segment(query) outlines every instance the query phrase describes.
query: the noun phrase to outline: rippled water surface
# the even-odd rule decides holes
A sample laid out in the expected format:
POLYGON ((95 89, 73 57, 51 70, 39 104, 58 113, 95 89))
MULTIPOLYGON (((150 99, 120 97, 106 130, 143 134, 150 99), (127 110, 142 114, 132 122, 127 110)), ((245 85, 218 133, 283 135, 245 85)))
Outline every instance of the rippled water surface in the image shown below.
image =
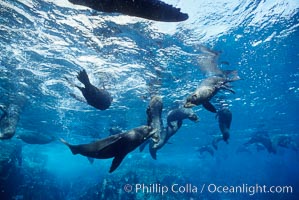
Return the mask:
MULTIPOLYGON (((214 114, 199 106, 192 108, 201 119, 197 124, 186 120, 176 135, 159 151, 157 160, 152 159, 146 148, 141 154, 137 149, 127 156, 119 168, 112 175, 108 173, 111 160, 96 160, 92 166, 83 156, 73 156, 69 150, 58 141, 45 145, 29 145, 16 138, 0 141, 4 145, 21 145, 23 165, 19 167, 21 180, 9 183, 13 199, 102 199, 106 198, 115 199, 161 199, 161 193, 157 192, 124 193, 123 185, 140 183, 165 185, 169 187, 174 183, 185 185, 189 183, 198 187, 198 193, 185 192, 179 194, 168 192, 164 197, 168 199, 251 199, 253 195, 200 191, 202 184, 237 185, 243 184, 254 185, 292 185, 293 194, 255 194, 256 199, 296 199, 299 189, 298 150, 280 147, 275 155, 263 150, 258 152, 254 147, 247 152, 237 152, 240 148, 255 132, 264 131, 271 135, 286 135, 291 137, 293 142, 299 144, 298 132, 299 68, 299 31, 299 2, 295 0, 270 1, 234 0, 230 1, 220 0, 209 1, 195 0, 167 0, 166 2, 180 8, 184 12, 189 14, 189 19, 178 23, 157 22, 121 14, 101 13, 82 6, 76 6, 65 0, 0 0, 0 104, 5 105, 15 101, 16 96, 24 95, 26 100, 17 128, 16 135, 25 132, 31 132, 63 138, 74 144, 86 143, 109 135, 109 129, 114 126, 120 126, 124 131, 147 123, 146 111, 151 95, 161 95, 164 105, 162 115, 164 121, 169 110, 183 105, 188 95, 192 93, 204 78, 198 62, 198 57, 202 55, 199 47, 203 46, 221 52, 218 63, 221 69, 236 69, 241 79, 231 84, 236 93, 220 92, 211 102, 217 106, 225 101, 233 114, 229 144, 220 143, 214 156, 205 153, 201 155, 196 149, 211 142, 214 135, 221 134, 214 114), (80 91, 65 79, 79 85, 76 75, 81 69, 85 69, 94 85, 108 90, 114 98, 111 107, 104 111, 100 111, 73 98, 70 93, 80 96, 80 91)), ((2 179, 3 184, 9 184, 2 179)))

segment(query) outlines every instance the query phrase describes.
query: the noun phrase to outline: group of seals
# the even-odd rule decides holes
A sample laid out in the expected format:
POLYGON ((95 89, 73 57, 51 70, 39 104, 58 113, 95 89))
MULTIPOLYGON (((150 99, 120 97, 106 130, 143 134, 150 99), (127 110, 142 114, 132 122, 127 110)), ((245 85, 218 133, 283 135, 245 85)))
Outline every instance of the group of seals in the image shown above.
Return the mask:
POLYGON ((188 14, 182 13, 179 8, 176 8, 163 2, 159 0, 69 0, 71 3, 88 7, 98 11, 112 13, 120 13, 124 14, 143 18, 157 21, 170 22, 178 22, 183 21, 188 19, 188 14))
POLYGON ((147 113, 148 125, 150 125, 157 130, 156 135, 151 138, 151 139, 140 146, 140 151, 142 151, 149 142, 149 151, 153 159, 157 159, 157 150, 161 149, 175 133, 179 130, 182 125, 184 119, 189 119, 192 121, 196 122, 199 120, 198 117, 191 109, 181 108, 174 109, 169 112, 167 116, 167 127, 163 127, 163 123, 161 115, 162 113, 163 105, 161 97, 157 96, 153 96, 150 101, 149 105, 147 109, 147 113))
POLYGON ((251 145, 254 144, 255 144, 257 148, 263 147, 264 148, 270 153, 276 154, 277 152, 277 148, 280 147, 286 148, 290 148, 296 151, 297 152, 298 151, 298 147, 296 143, 293 141, 289 135, 275 135, 271 137, 270 136, 267 131, 260 130, 252 134, 251 138, 245 143, 242 145, 246 148, 251 145))
POLYGON ((217 111, 216 117, 218 118, 218 122, 219 128, 222 134, 222 136, 215 136, 211 144, 200 146, 197 150, 200 154, 204 154, 202 153, 207 152, 212 156, 214 155, 214 150, 217 150, 218 148, 218 143, 221 141, 223 141, 227 143, 228 145, 228 140, 230 137, 230 127, 232 119, 232 114, 230 110, 226 107, 223 107, 217 111))
MULTIPOLYGON (((217 61, 219 57, 220 53, 212 50, 203 46, 198 47, 202 53, 202 55, 198 56, 198 61, 201 70, 204 75, 209 76, 204 79, 201 82, 194 92, 190 95, 187 98, 184 105, 185 108, 191 108, 195 106, 202 105, 207 110, 213 113, 216 113, 216 118, 218 118, 218 123, 222 136, 217 136, 213 139, 212 144, 203 146, 197 149, 201 154, 206 151, 213 155, 215 154, 213 149, 217 150, 217 146, 218 142, 223 140, 227 143, 230 136, 230 127, 232 119, 232 114, 228 107, 222 105, 222 108, 217 110, 210 102, 213 97, 221 90, 227 91, 234 94, 235 92, 230 84, 230 83, 235 81, 240 80, 236 70, 221 70, 217 65, 217 61)), ((224 64, 228 64, 228 62, 221 62, 224 64)))

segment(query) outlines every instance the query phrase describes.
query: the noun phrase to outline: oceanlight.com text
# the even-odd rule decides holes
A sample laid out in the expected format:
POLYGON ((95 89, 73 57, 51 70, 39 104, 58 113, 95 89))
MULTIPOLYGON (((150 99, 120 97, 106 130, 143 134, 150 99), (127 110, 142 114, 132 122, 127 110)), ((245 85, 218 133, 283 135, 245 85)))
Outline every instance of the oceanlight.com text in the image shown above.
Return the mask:
POLYGON ((208 186, 207 184, 207 191, 210 193, 239 193, 239 194, 243 193, 251 195, 251 196, 260 193, 260 194, 265 193, 273 193, 271 194, 278 193, 276 194, 283 193, 289 193, 289 194, 293 193, 293 187, 291 186, 271 186, 261 185, 257 184, 253 185, 244 184, 236 186, 220 185, 213 184, 209 184, 208 186))
POLYGON ((148 184, 138 183, 136 184, 126 184, 123 188, 125 192, 129 193, 133 192, 134 193, 159 194, 164 195, 168 193, 182 194, 187 193, 194 193, 192 194, 201 193, 205 193, 205 192, 213 194, 213 193, 228 194, 247 194, 251 196, 257 194, 268 194, 266 193, 273 194, 279 194, 283 193, 288 194, 293 194, 293 186, 280 186, 278 185, 274 186, 258 185, 260 184, 250 185, 246 184, 236 185, 218 185, 213 183, 209 184, 196 185, 188 183, 186 184, 176 184, 168 185, 158 184, 152 183, 154 184, 148 184))

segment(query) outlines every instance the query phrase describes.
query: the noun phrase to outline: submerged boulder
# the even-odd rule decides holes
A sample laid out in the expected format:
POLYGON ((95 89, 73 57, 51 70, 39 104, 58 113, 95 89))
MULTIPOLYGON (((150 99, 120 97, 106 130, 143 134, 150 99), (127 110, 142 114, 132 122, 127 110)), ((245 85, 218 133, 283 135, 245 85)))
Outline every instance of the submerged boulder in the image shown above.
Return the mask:
POLYGON ((16 193, 17 189, 20 184, 22 179, 21 176, 20 171, 20 167, 22 163, 22 147, 18 141, 10 140, 11 141, 6 140, 8 141, 1 141, 0 144, 0 150, 1 148, 0 155, 0 193, 1 199, 12 199, 12 198, 16 193))

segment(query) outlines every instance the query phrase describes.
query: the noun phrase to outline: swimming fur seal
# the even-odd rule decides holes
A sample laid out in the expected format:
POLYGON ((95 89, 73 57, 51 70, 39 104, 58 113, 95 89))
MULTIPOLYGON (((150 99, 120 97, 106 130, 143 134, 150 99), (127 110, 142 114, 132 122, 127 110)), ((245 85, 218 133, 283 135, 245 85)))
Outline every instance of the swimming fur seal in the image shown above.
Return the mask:
POLYGON ((274 147, 276 148, 278 147, 289 148, 297 152, 298 150, 298 146, 296 142, 288 135, 279 135, 281 134, 273 136, 271 140, 272 142, 274 147))
POLYGON ((208 152, 211 156, 214 156, 214 152, 213 148, 209 145, 205 145, 200 147, 196 150, 200 153, 201 156, 204 152, 208 152))
POLYGON ((124 14, 143 18, 157 21, 172 22, 176 22, 183 21, 188 19, 188 14, 182 13, 179 8, 176 8, 163 2, 159 0, 69 0, 71 3, 88 7, 98 11, 112 13, 120 13, 124 14))
POLYGON ((221 131, 223 140, 227 143, 230 136, 229 130, 230 132, 230 127, 232 119, 232 115, 231 111, 227 108, 223 107, 225 108, 220 109, 217 113, 216 117, 218 117, 218 122, 220 130, 221 131))
POLYGON ((170 111, 167 116, 167 125, 171 127, 173 127, 172 126, 171 122, 182 121, 185 119, 188 119, 192 121, 197 122, 199 119, 197 115, 190 109, 182 108, 178 108, 170 111))
POLYGON ((162 114, 163 105, 161 97, 157 96, 153 96, 150 101, 149 105, 147 108, 146 112, 147 116, 147 120, 148 126, 154 127, 152 128, 157 130, 156 131, 154 135, 152 136, 153 146, 158 143, 161 137, 161 133, 163 130, 163 124, 161 116, 162 114))
MULTIPOLYGON (((221 89, 229 91, 232 93, 236 93, 231 89, 231 86, 227 83, 235 81, 241 79, 237 76, 236 76, 232 78, 216 76, 212 76, 203 80, 199 86, 192 95, 188 96, 184 106, 186 108, 190 108, 201 104, 205 107, 204 108, 211 112, 216 113, 216 108, 209 102, 221 89)), ((228 73, 234 73, 237 71, 231 71, 228 73)))
POLYGON ((277 151, 272 142, 269 136, 268 132, 264 131, 258 131, 254 133, 250 139, 250 140, 245 143, 244 146, 248 146, 252 144, 260 144, 264 146, 267 150, 269 153, 273 153, 276 154, 277 152, 277 151))
POLYGON ((126 155, 135 149, 141 144, 152 136, 154 132, 153 128, 149 126, 141 126, 136 128, 135 128, 124 133, 113 135, 108 137, 88 144, 72 145, 66 142, 65 140, 61 139, 61 141, 69 147, 73 154, 80 154, 87 157, 101 159, 114 158, 109 172, 113 172, 120 164, 126 155))
MULTIPOLYGON (((83 70, 78 73, 77 77, 80 82, 84 84, 85 87, 82 87, 75 85, 82 93, 88 104, 96 108, 101 110, 105 110, 109 108, 113 99, 108 91, 104 89, 100 89, 91 84, 88 76, 85 70, 83 70)), ((71 95, 74 97, 79 100, 75 95, 71 95)))
POLYGON ((25 143, 32 144, 47 144, 52 142, 56 140, 56 137, 47 135, 40 134, 28 133, 23 133, 16 136, 16 138, 18 138, 25 142, 25 143))

